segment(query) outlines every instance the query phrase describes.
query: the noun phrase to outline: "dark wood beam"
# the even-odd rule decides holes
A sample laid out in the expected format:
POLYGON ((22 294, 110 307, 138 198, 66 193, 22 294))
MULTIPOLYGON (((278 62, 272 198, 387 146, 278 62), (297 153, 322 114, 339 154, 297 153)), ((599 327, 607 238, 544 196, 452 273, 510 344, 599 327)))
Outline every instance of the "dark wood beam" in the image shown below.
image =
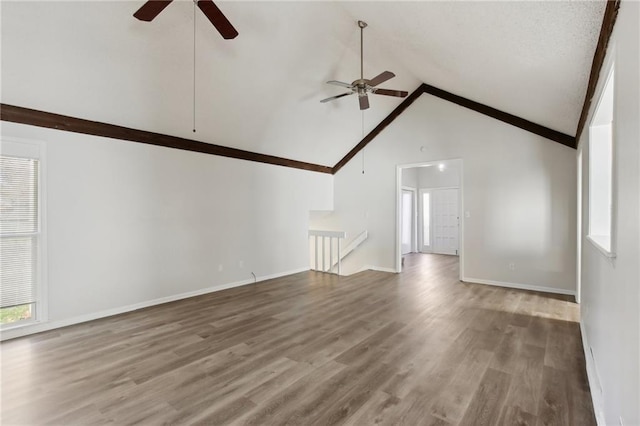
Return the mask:
POLYGON ((615 23, 620 5, 620 0, 608 0, 604 14, 598 41, 592 62, 590 76, 584 101, 576 132, 576 146, 583 131, 592 100, 598 83, 601 70, 606 54, 607 48, 615 23))
POLYGON ((0 120, 10 122, 110 138, 190 151, 250 161, 330 174, 333 172, 331 167, 242 150, 198 141, 140 130, 67 116, 5 104, 0 104, 0 120))
POLYGON ((413 92, 384 119, 370 132, 348 153, 333 167, 333 174, 337 173, 341 168, 345 165, 361 150, 401 114, 423 93, 422 86, 420 86, 413 92))
POLYGON ((412 93, 377 126, 368 134, 343 158, 333 167, 333 173, 336 173, 361 150, 368 144, 385 128, 392 122, 422 94, 426 93, 451 102, 514 126, 562 144, 572 148, 576 148, 576 139, 571 136, 496 109, 488 106, 451 93, 424 83, 412 93))
POLYGON ((575 138, 571 136, 532 122, 514 115, 504 112, 488 106, 448 92, 423 83, 423 88, 424 92, 445 100, 452 102, 458 105, 472 110, 514 126, 543 137, 554 141, 575 149, 575 138))

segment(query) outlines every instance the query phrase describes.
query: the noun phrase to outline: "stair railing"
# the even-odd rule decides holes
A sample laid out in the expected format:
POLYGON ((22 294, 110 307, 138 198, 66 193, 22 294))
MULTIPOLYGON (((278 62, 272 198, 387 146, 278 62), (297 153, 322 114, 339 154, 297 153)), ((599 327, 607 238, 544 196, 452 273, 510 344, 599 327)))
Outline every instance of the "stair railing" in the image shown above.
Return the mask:
POLYGON ((334 263, 334 247, 336 247, 337 254, 337 275, 341 274, 341 244, 341 240, 346 237, 346 232, 341 231, 309 230, 309 237, 313 238, 313 242, 315 250, 314 261, 315 259, 313 270, 324 272, 333 273, 334 267, 336 263, 334 263), (329 253, 327 257, 327 244, 329 253))

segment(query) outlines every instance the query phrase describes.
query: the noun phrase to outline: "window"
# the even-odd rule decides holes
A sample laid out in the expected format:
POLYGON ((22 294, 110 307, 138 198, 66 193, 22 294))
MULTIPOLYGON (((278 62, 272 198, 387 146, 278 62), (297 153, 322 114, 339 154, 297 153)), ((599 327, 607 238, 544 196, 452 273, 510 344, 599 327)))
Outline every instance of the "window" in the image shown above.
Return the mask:
POLYGON ((21 145, 3 141, 0 159, 0 282, 0 323, 3 328, 31 322, 37 319, 41 310, 39 305, 41 252, 40 186, 40 160, 38 155, 32 155, 34 146, 27 146, 27 149, 12 149, 12 147, 21 145))
POLYGON ((415 234, 414 229, 414 191, 403 189, 402 192, 402 231, 401 235, 402 243, 402 254, 406 254, 414 251, 414 245, 413 243, 415 234))
POLYGON ((421 195, 423 195, 422 211, 423 211, 423 246, 430 246, 430 212, 431 208, 430 203, 430 192, 425 192, 421 195))
POLYGON ((614 70, 612 66, 610 71, 589 128, 589 224, 588 239, 600 250, 609 257, 613 256, 612 242, 613 174, 613 138, 614 70))

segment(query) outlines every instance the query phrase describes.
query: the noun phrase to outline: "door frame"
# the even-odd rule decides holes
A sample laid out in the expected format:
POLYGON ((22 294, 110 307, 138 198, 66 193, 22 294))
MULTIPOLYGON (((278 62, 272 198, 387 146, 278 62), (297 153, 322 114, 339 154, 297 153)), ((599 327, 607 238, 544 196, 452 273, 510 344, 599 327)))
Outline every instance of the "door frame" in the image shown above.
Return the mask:
POLYGON ((582 269, 582 239, 583 231, 582 227, 583 211, 583 148, 582 150, 583 145, 580 145, 577 150, 577 212, 576 229, 577 233, 576 240, 576 293, 575 297, 578 304, 581 303, 582 269))
MULTIPOLYGON (((418 211, 417 206, 417 188, 406 186, 401 186, 401 191, 408 191, 412 193, 412 204, 413 208, 412 215, 412 223, 411 248, 411 252, 418 252, 418 242, 417 237, 418 233, 417 222, 418 211)), ((402 214, 402 210, 400 213, 402 214)))
POLYGON ((402 273, 401 224, 401 216, 402 210, 401 206, 402 200, 402 170, 405 169, 428 166, 437 166, 439 163, 456 160, 459 162, 459 209, 461 218, 459 229, 459 279, 461 282, 464 275, 464 248, 465 244, 464 233, 465 226, 464 193, 464 162, 462 158, 451 158, 415 163, 396 165, 396 224, 395 228, 396 237, 395 252, 396 258, 395 267, 396 273, 402 273))

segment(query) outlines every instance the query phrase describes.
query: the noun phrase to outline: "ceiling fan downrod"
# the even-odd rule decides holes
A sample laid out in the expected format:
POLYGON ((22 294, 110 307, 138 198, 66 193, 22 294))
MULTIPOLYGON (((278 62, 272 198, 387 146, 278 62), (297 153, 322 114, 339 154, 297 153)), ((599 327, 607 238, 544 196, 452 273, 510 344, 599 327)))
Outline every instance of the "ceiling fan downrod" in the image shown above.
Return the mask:
POLYGON ((360 42, 361 52, 361 80, 364 80, 363 65, 363 29, 367 27, 368 24, 366 22, 359 20, 358 25, 360 29, 360 34, 361 38, 360 42))

